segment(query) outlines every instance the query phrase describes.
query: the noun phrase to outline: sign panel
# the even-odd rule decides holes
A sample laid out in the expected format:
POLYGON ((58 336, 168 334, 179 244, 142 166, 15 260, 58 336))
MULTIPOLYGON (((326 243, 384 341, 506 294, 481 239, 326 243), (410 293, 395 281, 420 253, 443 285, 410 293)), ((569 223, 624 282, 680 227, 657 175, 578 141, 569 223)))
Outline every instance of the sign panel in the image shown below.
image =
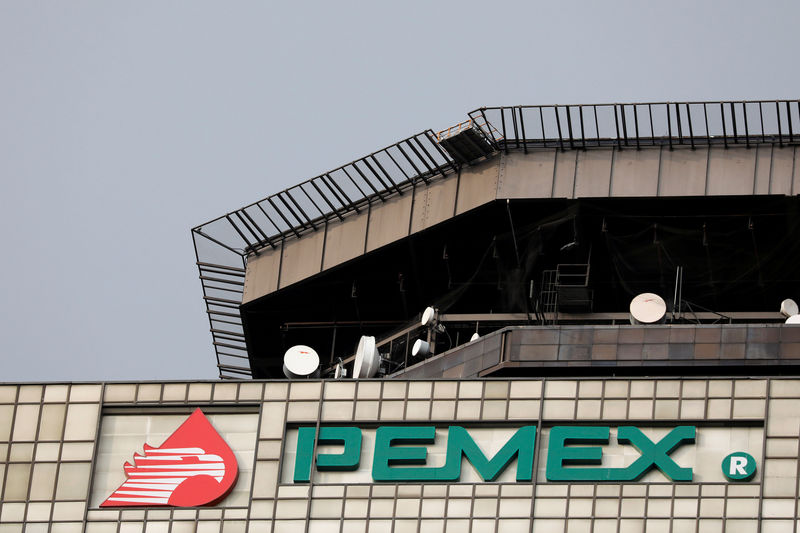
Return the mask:
POLYGON ((661 427, 564 425, 545 428, 537 435, 535 426, 489 428, 485 427, 388 425, 375 428, 361 428, 353 426, 321 426, 315 447, 316 427, 288 428, 284 449, 281 483, 345 483, 420 482, 530 482, 533 478, 533 457, 539 451, 537 482, 705 482, 746 481, 754 477, 721 475, 720 465, 724 458, 736 450, 748 450, 752 466, 759 462, 763 441, 763 427, 701 427, 682 425, 661 427))
POLYGON ((90 507, 173 506, 219 505, 227 507, 248 505, 256 442, 257 413, 232 414, 228 413, 210 413, 206 416, 198 409, 189 416, 185 414, 107 414, 102 417, 90 502, 90 507))

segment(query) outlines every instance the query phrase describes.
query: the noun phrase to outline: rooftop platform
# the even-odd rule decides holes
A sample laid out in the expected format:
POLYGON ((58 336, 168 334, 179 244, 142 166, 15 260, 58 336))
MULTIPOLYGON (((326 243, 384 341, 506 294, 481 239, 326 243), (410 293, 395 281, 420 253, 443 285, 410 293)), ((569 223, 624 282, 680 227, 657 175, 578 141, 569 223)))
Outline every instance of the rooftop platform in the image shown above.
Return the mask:
POLYGON ((472 342, 411 365, 391 376, 404 379, 504 377, 513 376, 676 376, 720 374, 756 376, 787 373, 795 376, 800 366, 800 327, 777 324, 732 324, 728 325, 673 325, 639 326, 626 325, 512 326, 501 329, 472 342))
MULTIPOLYGON (((251 377, 255 359, 264 358, 265 344, 280 353, 280 335, 265 338, 259 330, 266 326, 256 317, 305 293, 315 284, 345 283, 349 296, 321 294, 318 306, 328 306, 369 290, 386 290, 384 286, 357 285, 359 264, 379 268, 374 260, 401 262, 403 248, 439 264, 459 244, 433 236, 455 231, 465 222, 480 231, 483 224, 492 229, 484 236, 501 242, 514 224, 530 226, 561 213, 559 225, 576 218, 587 202, 603 201, 610 210, 646 198, 663 208, 655 224, 664 224, 672 210, 686 222, 693 212, 730 221, 743 217, 742 225, 774 228, 763 220, 796 210, 793 202, 770 205, 771 199, 794 197, 800 192, 800 165, 796 165, 800 122, 800 101, 756 101, 499 107, 470 111, 467 126, 436 134, 430 129, 192 229, 198 264, 221 377, 251 377), (750 211, 747 198, 762 198, 761 207, 750 211), (731 199, 725 204, 702 203, 702 198, 731 199), (421 242, 430 246, 413 250, 421 242), (537 219, 530 211, 544 213, 537 219)), ((369 331, 387 331, 411 319, 419 303, 412 297, 404 312, 385 317, 350 316, 310 317, 306 321, 385 321, 384 330, 377 326, 369 331)), ((419 256, 391 271, 391 285, 412 285, 420 275, 419 256)), ((286 318, 268 327, 284 327, 286 322, 305 321, 290 309, 286 318)), ((515 247, 492 255, 515 253, 519 262, 518 235, 510 235, 515 247)), ((485 243, 477 238, 473 255, 483 253, 485 243)), ((785 284, 796 283, 789 271, 785 284)), ((703 241, 708 239, 703 221, 703 241)))

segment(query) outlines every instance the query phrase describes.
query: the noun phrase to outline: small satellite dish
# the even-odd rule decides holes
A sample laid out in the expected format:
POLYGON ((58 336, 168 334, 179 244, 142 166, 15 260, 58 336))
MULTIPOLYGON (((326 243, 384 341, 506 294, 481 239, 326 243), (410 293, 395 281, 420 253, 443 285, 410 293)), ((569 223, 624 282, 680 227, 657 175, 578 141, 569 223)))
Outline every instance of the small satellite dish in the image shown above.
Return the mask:
POLYGON ((632 325, 643 324, 651 324, 664 323, 666 316, 666 303, 661 297, 653 293, 642 293, 633 298, 630 304, 630 321, 632 325))
POLYGON ((480 335, 476 332, 474 333, 473 333, 470 339, 470 342, 472 342, 480 338, 480 335))
POLYGON ((417 339, 414 343, 412 347, 412 356, 417 357, 422 357, 427 356, 430 352, 430 344, 422 339, 417 339))
POLYGON ((786 299, 781 302, 780 311, 785 317, 789 318, 800 313, 800 308, 799 310, 798 305, 793 299, 786 299))
POLYGON ((791 316, 785 321, 785 324, 794 325, 800 325, 800 314, 796 314, 791 316))
POLYGON ((380 368, 381 358, 376 346, 376 341, 374 336, 361 336, 356 350, 353 375, 354 378, 371 378, 377 375, 380 368))
POLYGON ((429 306, 423 311, 421 321, 421 326, 432 326, 434 322, 435 316, 435 309, 429 306))
POLYGON ((289 379, 302 379, 319 377, 319 356, 315 350, 305 345, 296 345, 288 349, 284 356, 283 371, 285 376, 289 379))
POLYGON ((347 371, 341 362, 339 362, 335 365, 334 372, 334 379, 341 379, 347 376, 347 371))

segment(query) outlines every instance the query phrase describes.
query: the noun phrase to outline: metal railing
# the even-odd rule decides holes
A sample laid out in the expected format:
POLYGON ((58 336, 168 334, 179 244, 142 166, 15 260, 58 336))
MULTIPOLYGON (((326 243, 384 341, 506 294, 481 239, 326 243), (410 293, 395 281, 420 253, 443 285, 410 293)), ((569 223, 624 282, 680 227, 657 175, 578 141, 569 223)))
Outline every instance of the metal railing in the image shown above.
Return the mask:
POLYGON ((366 156, 215 219, 192 229, 197 262, 221 379, 251 376, 239 309, 244 287, 244 269, 247 253, 257 253, 264 248, 277 248, 283 239, 300 237, 323 227, 328 221, 341 220, 350 213, 359 213, 374 202, 384 202, 393 196, 406 194, 419 182, 427 183, 457 170, 455 162, 438 144, 432 131, 426 130, 366 156))
POLYGON ((767 101, 690 102, 492 107, 483 107, 468 113, 473 120, 481 119, 483 124, 492 124, 499 129, 501 137, 495 137, 490 128, 484 129, 485 134, 505 150, 549 147, 563 150, 615 145, 620 148, 660 145, 693 147, 714 144, 729 146, 750 146, 758 143, 791 144, 800 142, 800 100, 772 100, 767 101))
POLYGON ((358 212, 374 201, 384 202, 394 194, 401 195, 415 183, 421 181, 426 183, 438 176, 443 177, 456 168, 453 160, 437 143, 432 131, 426 130, 367 156, 310 179, 197 227, 193 231, 198 234, 220 222, 233 232, 233 242, 225 242, 226 246, 243 254, 266 247, 276 248, 281 239, 287 237, 299 237, 304 233, 316 230, 328 220, 342 220, 347 213, 358 212))

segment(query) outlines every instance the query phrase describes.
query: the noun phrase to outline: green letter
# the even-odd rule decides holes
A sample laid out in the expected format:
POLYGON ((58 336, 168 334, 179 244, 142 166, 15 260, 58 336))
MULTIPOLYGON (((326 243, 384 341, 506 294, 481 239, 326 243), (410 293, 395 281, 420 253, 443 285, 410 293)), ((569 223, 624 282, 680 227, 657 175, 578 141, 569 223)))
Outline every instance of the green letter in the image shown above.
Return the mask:
POLYGON ((619 428, 617 442, 632 444, 642 455, 632 464, 620 472, 618 479, 624 481, 632 481, 640 478, 654 466, 661 470, 671 481, 692 481, 693 475, 692 469, 679 467, 668 455, 683 443, 695 443, 696 426, 680 426, 675 428, 658 442, 654 443, 636 427, 626 426, 619 428))
POLYGON ((437 478, 446 481, 456 481, 460 479, 462 459, 463 454, 485 481, 494 481, 505 469, 517 456, 517 466, 516 481, 531 481, 532 477, 536 426, 528 426, 520 428, 496 454, 489 460, 474 441, 465 428, 458 426, 450 426, 448 433, 447 459, 444 467, 437 478))
MULTIPOLYGON (((316 462, 318 471, 339 471, 354 470, 358 468, 360 461, 362 437, 361 430, 356 427, 320 427, 318 444, 344 444, 344 451, 340 454, 318 454, 316 462)), ((308 483, 310 479, 316 429, 312 427, 299 427, 298 432, 298 438, 293 479, 295 483, 308 483)))
POLYGON ((316 429, 315 427, 298 427, 297 445, 295 461, 295 466, 293 479, 295 483, 308 483, 310 480, 310 474, 313 455, 314 444, 316 429))
POLYGON ((319 433, 318 444, 344 444, 344 451, 340 454, 318 454, 316 463, 318 471, 344 471, 355 470, 358 468, 360 461, 362 438, 362 434, 360 429, 356 427, 346 427, 334 426, 332 427, 321 427, 319 433))
POLYGON ((549 433, 546 476, 548 481, 600 481, 609 479, 609 468, 579 468, 567 469, 562 466, 566 464, 600 464, 602 460, 602 449, 598 447, 565 447, 569 443, 587 443, 608 444, 610 427, 582 427, 554 426, 549 433))
POLYGON ((412 444, 432 444, 435 439, 435 427, 431 426, 414 427, 408 426, 403 427, 381 426, 376 430, 376 439, 374 452, 372 476, 375 481, 411 481, 432 480, 436 479, 435 471, 440 469, 428 468, 392 468, 391 465, 402 464, 426 464, 427 452, 426 447, 393 447, 395 443, 412 444))

